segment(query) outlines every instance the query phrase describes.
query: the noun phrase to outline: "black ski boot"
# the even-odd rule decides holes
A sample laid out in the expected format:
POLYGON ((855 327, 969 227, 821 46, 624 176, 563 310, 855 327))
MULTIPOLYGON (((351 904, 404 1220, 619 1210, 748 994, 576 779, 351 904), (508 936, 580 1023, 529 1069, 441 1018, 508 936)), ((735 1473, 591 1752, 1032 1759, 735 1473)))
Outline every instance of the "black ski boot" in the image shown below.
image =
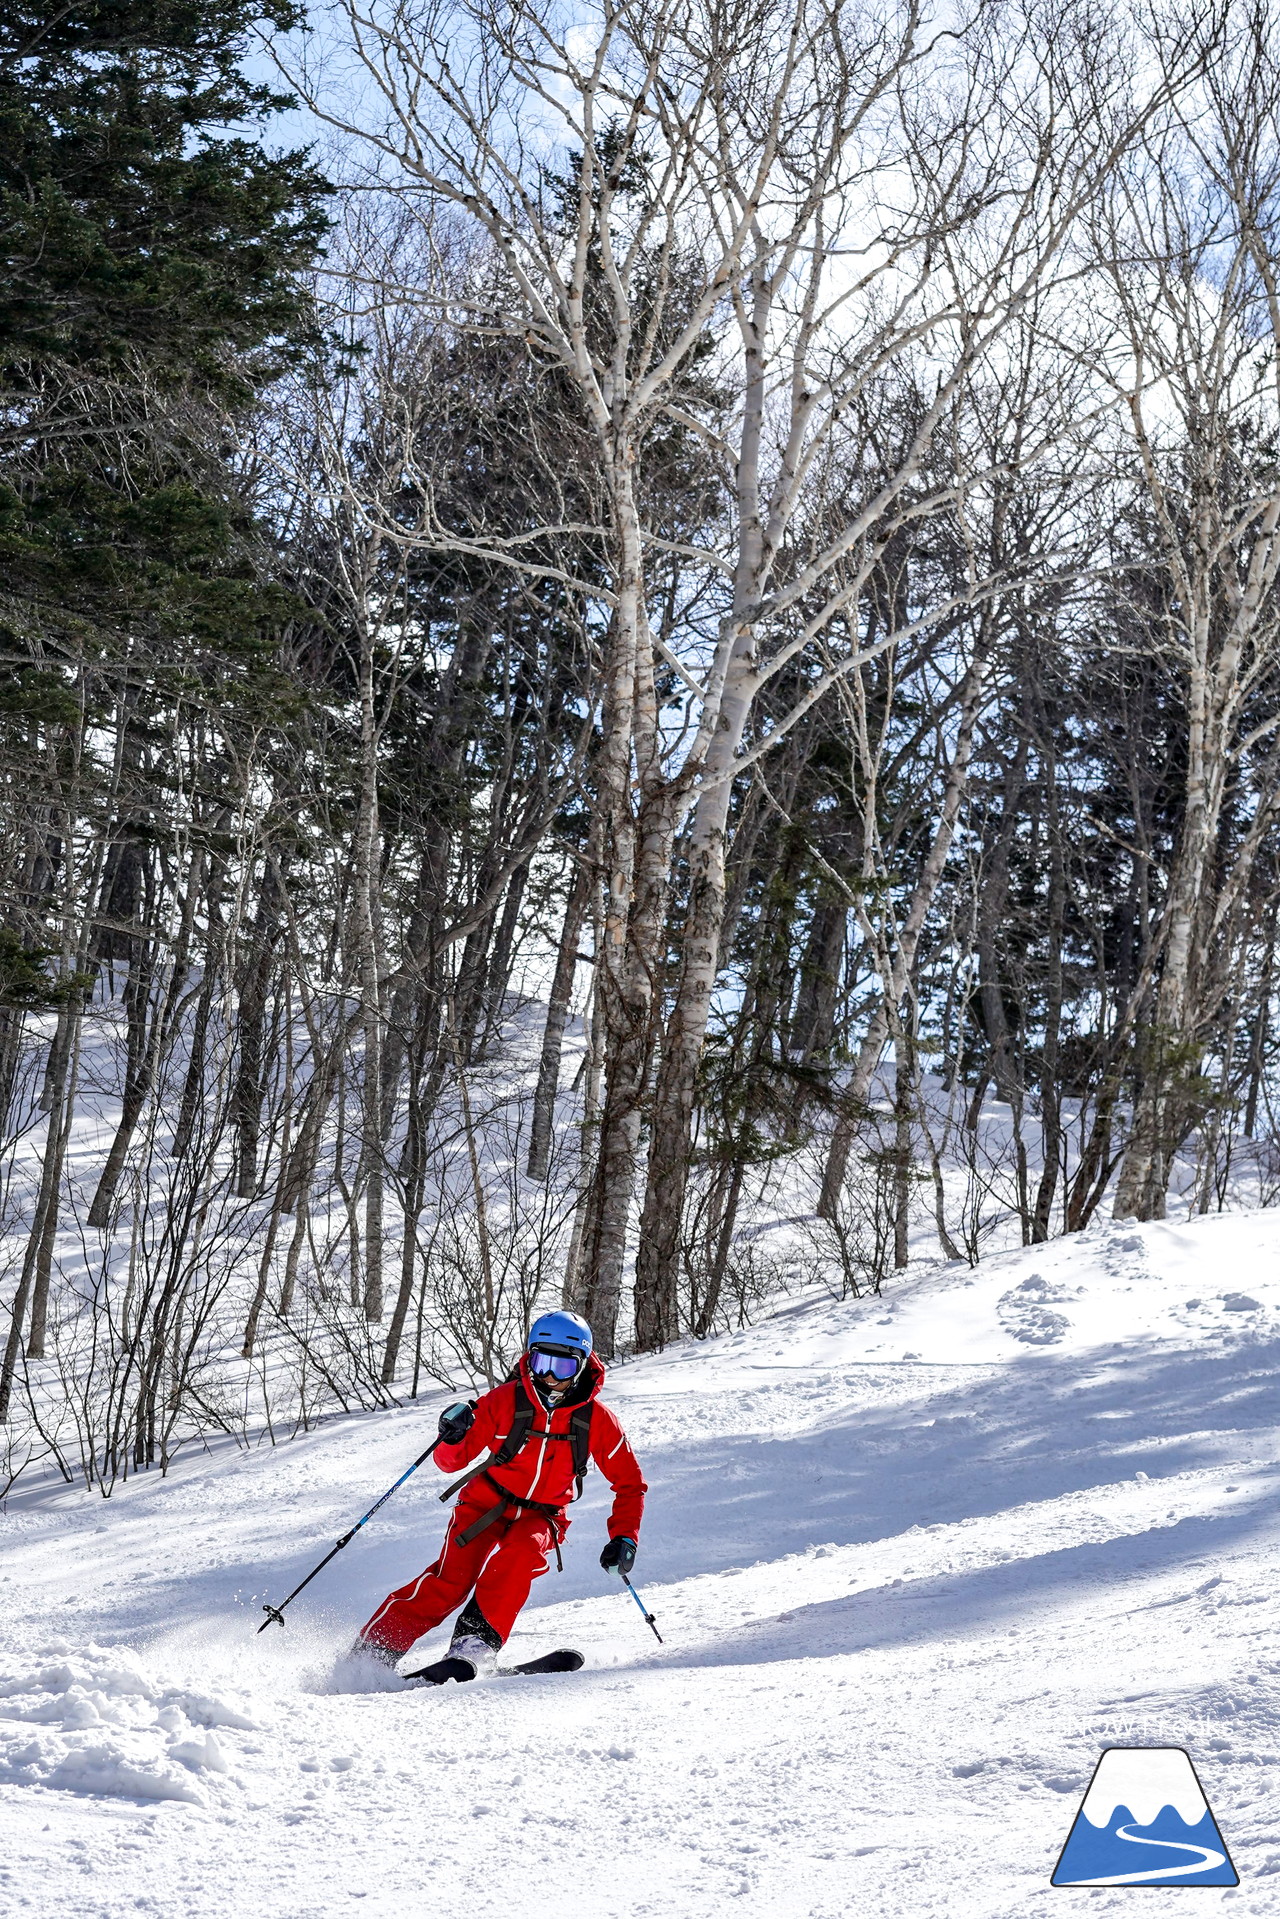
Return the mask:
POLYGON ((474 1680, 477 1675, 477 1668, 470 1660, 450 1654, 421 1669, 405 1675, 406 1680, 413 1685, 442 1685, 450 1681, 464 1682, 474 1680))
POLYGON ((462 1682, 473 1680, 482 1673, 492 1672, 496 1666, 496 1657, 502 1643, 501 1637, 488 1622, 472 1597, 457 1618, 448 1655, 430 1665, 405 1675, 407 1679, 426 1684, 443 1684, 451 1680, 462 1682))

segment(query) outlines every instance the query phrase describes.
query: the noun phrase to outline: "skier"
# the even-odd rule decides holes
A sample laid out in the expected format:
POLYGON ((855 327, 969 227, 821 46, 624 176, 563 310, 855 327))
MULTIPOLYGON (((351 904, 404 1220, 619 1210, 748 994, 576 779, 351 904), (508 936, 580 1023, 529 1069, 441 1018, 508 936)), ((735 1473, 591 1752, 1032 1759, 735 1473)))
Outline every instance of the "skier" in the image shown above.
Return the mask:
POLYGON ((594 1460, 614 1490, 608 1542, 599 1557, 603 1569, 628 1575, 634 1563, 646 1484, 618 1419, 597 1397, 605 1376, 587 1321, 569 1312, 552 1312, 534 1321, 521 1362, 508 1380, 475 1401, 452 1404, 440 1416, 436 1464, 446 1473, 461 1471, 484 1453, 483 1461, 465 1479, 441 1552, 431 1567, 387 1597, 362 1629, 355 1646, 392 1666, 417 1639, 466 1601, 455 1623, 448 1657, 423 1675, 463 1680, 493 1666, 528 1595, 532 1580, 547 1571, 547 1554, 554 1549, 557 1557, 569 1525, 564 1506, 580 1493, 589 1458, 594 1460))

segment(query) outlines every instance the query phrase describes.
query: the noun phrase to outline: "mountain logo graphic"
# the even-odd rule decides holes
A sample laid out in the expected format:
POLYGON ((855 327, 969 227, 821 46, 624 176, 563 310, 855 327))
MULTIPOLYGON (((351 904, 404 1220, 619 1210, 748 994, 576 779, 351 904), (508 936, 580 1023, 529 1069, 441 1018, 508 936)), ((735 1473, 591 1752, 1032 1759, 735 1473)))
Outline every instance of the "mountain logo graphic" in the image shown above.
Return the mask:
POLYGON ((1181 1748, 1116 1748, 1103 1751, 1051 1879, 1052 1886, 1235 1886, 1240 1883, 1188 1754, 1181 1748))

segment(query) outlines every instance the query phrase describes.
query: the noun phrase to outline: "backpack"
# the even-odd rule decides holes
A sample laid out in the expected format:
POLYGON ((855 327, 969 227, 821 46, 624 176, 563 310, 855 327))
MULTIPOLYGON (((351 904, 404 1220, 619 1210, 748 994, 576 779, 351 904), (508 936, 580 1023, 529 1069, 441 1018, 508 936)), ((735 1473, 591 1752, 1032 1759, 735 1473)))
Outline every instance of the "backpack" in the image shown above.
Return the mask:
POLYGON ((515 1407, 509 1431, 498 1450, 486 1464, 494 1466, 505 1465, 512 1462, 532 1437, 568 1442, 571 1449, 572 1468, 577 1486, 576 1498, 582 1496, 584 1478, 589 1466, 589 1441, 593 1401, 589 1400, 571 1408, 568 1433, 562 1434, 534 1429, 534 1420, 537 1409, 526 1391, 517 1369, 508 1377, 515 1390, 515 1407))

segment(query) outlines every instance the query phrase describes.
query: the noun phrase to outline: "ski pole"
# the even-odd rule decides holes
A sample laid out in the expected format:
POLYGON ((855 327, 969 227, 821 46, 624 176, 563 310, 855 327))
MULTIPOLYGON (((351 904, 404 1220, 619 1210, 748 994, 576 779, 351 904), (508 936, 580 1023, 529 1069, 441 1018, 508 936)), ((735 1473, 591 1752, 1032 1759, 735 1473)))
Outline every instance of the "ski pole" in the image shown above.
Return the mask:
POLYGON ((643 1601, 625 1573, 620 1575, 625 1585, 641 1611, 644 1618, 660 1644, 664 1643, 657 1627, 654 1615, 647 1611, 643 1601))
POLYGON ((260 1634, 271 1622, 284 1626, 283 1611, 373 1516, 381 1507, 434 1452, 443 1439, 441 1435, 419 1456, 401 1476, 347 1532, 339 1539, 331 1550, 278 1606, 264 1605, 263 1610, 268 1616, 256 1630, 260 1634))

